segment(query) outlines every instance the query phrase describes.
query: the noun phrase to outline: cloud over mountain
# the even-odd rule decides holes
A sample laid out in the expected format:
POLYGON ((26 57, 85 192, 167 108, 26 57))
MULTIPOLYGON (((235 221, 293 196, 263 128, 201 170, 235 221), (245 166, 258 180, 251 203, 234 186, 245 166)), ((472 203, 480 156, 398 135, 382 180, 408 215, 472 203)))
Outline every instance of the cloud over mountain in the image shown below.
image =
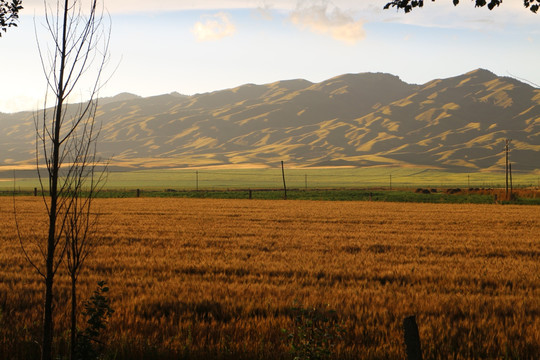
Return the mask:
POLYGON ((205 15, 201 21, 199 21, 193 26, 192 31, 198 41, 210 41, 219 40, 225 37, 232 36, 236 32, 236 28, 230 18, 229 14, 222 12, 211 15, 205 15))
POLYGON ((321 34, 326 34, 337 40, 350 44, 354 44, 359 41, 365 39, 365 32, 363 28, 363 23, 354 19, 351 15, 337 7, 330 4, 327 0, 324 0, 317 3, 310 3, 303 1, 299 2, 295 10, 290 13, 290 21, 297 26, 303 29, 307 29, 313 32, 321 34))

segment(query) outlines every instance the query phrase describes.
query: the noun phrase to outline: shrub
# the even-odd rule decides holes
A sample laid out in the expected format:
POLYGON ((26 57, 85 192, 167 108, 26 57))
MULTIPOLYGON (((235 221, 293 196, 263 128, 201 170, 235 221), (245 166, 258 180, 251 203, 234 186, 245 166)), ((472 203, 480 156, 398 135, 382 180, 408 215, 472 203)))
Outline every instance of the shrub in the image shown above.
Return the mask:
POLYGON ((80 360, 95 360, 99 359, 104 343, 101 338, 102 332, 106 327, 108 318, 115 312, 110 305, 110 299, 108 295, 109 288, 105 285, 105 281, 98 281, 98 287, 88 301, 84 305, 85 310, 81 313, 87 317, 86 327, 83 331, 78 331, 77 336, 77 340, 75 348, 75 359, 80 360))
POLYGON ((317 360, 330 359, 334 345, 334 342, 340 339, 343 332, 341 326, 337 322, 336 311, 314 308, 308 308, 298 307, 291 310, 294 317, 294 329, 291 331, 285 329, 281 330, 286 334, 289 344, 291 353, 295 360, 317 360))

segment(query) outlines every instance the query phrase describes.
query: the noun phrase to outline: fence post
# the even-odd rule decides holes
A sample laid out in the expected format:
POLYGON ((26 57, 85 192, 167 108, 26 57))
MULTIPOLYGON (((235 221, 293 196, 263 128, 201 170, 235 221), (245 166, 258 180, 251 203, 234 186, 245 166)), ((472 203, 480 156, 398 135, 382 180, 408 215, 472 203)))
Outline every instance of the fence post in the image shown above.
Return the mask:
POLYGON ((282 173, 283 180, 284 192, 284 199, 287 200, 287 191, 285 179, 284 167, 284 163, 285 162, 281 161, 282 173))
POLYGON ((253 190, 249 189, 249 197, 250 201, 252 198, 252 191, 253 190))
POLYGON ((421 346, 418 328, 416 321, 415 316, 410 316, 405 318, 403 322, 404 334, 404 338, 406 347, 407 359, 410 360, 422 360, 421 346))
POLYGON ((37 197, 37 188, 34 188, 34 196, 37 197))
POLYGON ((510 186, 510 196, 508 200, 510 201, 513 200, 513 189, 512 172, 512 163, 509 163, 509 168, 510 186))
POLYGON ((140 189, 137 189, 136 192, 136 197, 139 198, 140 196, 140 189))

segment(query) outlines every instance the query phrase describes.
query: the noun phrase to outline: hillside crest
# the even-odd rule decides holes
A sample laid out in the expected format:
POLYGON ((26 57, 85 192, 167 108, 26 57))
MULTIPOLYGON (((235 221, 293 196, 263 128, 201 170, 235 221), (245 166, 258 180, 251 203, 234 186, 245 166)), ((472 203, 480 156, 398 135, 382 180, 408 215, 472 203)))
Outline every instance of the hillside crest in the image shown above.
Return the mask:
MULTIPOLYGON (((317 83, 299 79, 279 81, 261 85, 247 84, 235 88, 188 96, 174 93, 145 98, 127 93, 101 100, 98 119, 102 124, 99 148, 103 157, 113 157, 114 165, 139 168, 238 165, 275 166, 282 160, 296 167, 329 166, 412 166, 471 171, 500 170, 503 166, 502 142, 507 138, 513 139, 511 157, 515 171, 540 171, 540 91, 513 78, 499 77, 488 70, 478 69, 462 75, 445 79, 436 79, 421 85, 407 84, 394 75, 379 73, 345 74, 317 83)), ((1 137, 0 148, 0 165, 32 163, 34 133, 32 113, 0 114, 1 137)))

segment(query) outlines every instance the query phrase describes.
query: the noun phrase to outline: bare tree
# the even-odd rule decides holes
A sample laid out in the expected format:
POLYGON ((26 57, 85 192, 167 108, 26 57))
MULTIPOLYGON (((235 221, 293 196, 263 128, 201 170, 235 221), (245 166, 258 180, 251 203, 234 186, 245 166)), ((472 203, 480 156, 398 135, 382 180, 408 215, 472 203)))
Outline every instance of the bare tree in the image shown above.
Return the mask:
POLYGON ((81 131, 74 132, 76 141, 70 142, 69 157, 69 165, 73 171, 69 178, 70 182, 67 187, 67 197, 70 202, 69 209, 65 215, 64 235, 66 250, 66 265, 71 284, 70 341, 70 359, 74 359, 78 341, 77 318, 78 311, 77 282, 85 261, 100 240, 97 231, 98 214, 92 211, 93 200, 105 183, 106 165, 101 164, 96 155, 96 146, 99 133, 95 128, 95 105, 86 121, 80 125, 81 131))
POLYGON ((52 7, 45 0, 45 29, 52 42, 46 49, 38 38, 38 48, 48 86, 44 109, 35 119, 36 133, 36 155, 37 169, 48 218, 48 233, 46 238, 24 242, 19 234, 23 251, 27 259, 43 279, 45 286, 43 317, 43 333, 41 355, 42 360, 51 360, 54 329, 53 322, 54 279, 62 262, 66 258, 67 270, 71 278, 72 300, 71 322, 72 334, 72 349, 75 344, 77 305, 76 287, 78 276, 93 244, 92 233, 95 223, 91 210, 92 200, 104 180, 104 169, 97 172, 96 143, 99 130, 96 125, 97 95, 101 85, 100 79, 107 61, 110 35, 110 27, 104 25, 103 11, 98 13, 98 0, 87 0, 88 8, 83 8, 83 0, 57 0, 52 7), (68 104, 68 99, 81 85, 85 76, 93 76, 88 95, 89 100, 77 106, 68 104), (55 105, 48 110, 47 105, 51 94, 55 105), (35 252, 28 251, 31 246, 39 250, 35 252))

